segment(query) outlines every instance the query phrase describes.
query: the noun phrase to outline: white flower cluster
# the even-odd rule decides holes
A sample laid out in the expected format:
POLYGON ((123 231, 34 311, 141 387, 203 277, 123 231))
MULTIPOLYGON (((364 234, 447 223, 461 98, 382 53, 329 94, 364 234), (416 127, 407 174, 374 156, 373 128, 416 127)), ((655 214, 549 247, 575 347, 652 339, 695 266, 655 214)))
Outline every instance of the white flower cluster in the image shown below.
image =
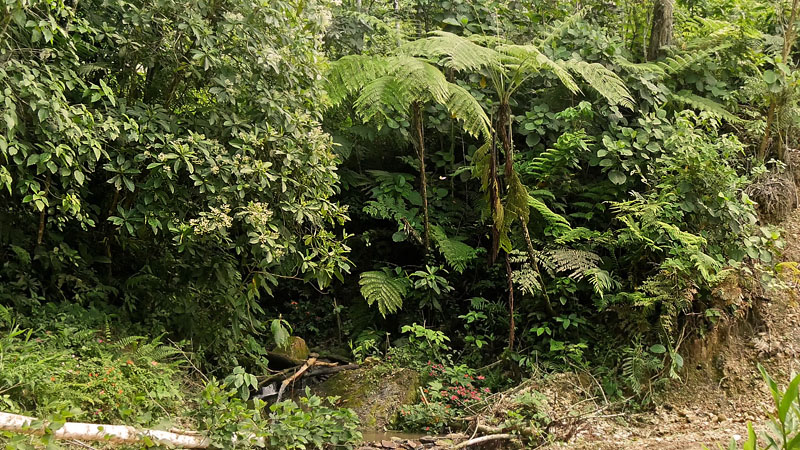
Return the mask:
POLYGON ((230 205, 224 204, 219 207, 210 207, 210 211, 200 213, 199 218, 190 220, 190 224, 194 229, 195 234, 202 235, 225 230, 231 227, 233 219, 229 214, 230 212, 230 205))

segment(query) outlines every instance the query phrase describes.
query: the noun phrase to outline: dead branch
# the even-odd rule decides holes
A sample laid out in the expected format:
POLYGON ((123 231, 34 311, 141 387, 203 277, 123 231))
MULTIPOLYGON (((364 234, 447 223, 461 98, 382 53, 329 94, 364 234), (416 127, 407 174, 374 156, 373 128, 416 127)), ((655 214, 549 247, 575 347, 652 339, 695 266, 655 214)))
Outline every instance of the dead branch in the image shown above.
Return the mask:
POLYGON ((292 383, 302 375, 309 368, 315 364, 317 360, 317 356, 311 356, 298 370, 295 374, 283 381, 281 384, 276 401, 276 402, 280 402, 282 398, 284 392, 287 386, 292 383))

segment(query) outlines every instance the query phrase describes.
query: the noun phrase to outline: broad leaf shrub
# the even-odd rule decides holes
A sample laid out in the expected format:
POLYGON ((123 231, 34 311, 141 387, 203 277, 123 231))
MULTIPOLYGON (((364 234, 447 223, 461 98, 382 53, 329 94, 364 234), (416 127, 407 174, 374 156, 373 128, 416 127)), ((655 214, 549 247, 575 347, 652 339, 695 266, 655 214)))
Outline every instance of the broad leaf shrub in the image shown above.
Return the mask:
POLYGON ((358 429, 359 420, 353 410, 334 408, 335 397, 323 398, 313 395, 308 390, 298 401, 288 400, 268 406, 260 399, 251 399, 252 405, 240 397, 237 389, 211 379, 201 393, 201 400, 193 415, 202 430, 207 431, 214 446, 220 448, 249 448, 256 446, 272 449, 346 448, 351 449, 361 442, 362 436, 358 429))
POLYGON ((331 138, 318 125, 325 95, 316 85, 321 75, 321 37, 330 18, 326 2, 284 0, 256 3, 244 1, 195 2, 163 1, 95 3, 95 2, 6 1, 0 8, 0 199, 0 260, 8 262, 0 267, 0 301, 25 309, 56 299, 85 303, 107 301, 141 318, 157 318, 175 334, 192 337, 211 362, 235 362, 237 355, 250 355, 245 361, 258 364, 263 348, 252 341, 246 346, 237 345, 243 334, 264 331, 266 297, 282 278, 298 278, 324 287, 350 269, 340 226, 347 220, 346 211, 333 200, 338 184, 331 138))

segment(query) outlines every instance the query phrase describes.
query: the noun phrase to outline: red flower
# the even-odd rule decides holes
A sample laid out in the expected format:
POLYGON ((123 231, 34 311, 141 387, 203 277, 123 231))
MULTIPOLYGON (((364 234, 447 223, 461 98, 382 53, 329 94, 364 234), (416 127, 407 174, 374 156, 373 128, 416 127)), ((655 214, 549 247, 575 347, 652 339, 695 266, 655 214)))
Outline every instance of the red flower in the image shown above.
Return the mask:
POLYGON ((485 377, 480 375, 476 378, 479 380, 484 380, 485 378, 485 377))

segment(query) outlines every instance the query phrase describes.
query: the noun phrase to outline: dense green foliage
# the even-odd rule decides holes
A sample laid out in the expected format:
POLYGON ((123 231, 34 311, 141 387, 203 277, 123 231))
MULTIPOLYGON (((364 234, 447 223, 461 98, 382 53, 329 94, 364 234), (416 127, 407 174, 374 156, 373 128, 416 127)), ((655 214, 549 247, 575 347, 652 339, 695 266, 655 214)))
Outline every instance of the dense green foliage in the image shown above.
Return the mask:
MULTIPOLYGON (((321 34, 329 17, 323 4, 300 2, 80 2, 78 9, 58 2, 5 2, 0 40, 2 120, 0 182, 3 188, 0 236, 3 263, 0 299, 24 312, 53 299, 88 304, 99 301, 115 304, 140 319, 154 318, 173 333, 196 337, 198 348, 212 360, 229 352, 242 353, 230 345, 245 331, 260 333, 267 318, 258 299, 285 277, 312 280, 323 288, 349 268, 343 235, 333 229, 345 221, 344 210, 332 200, 338 186, 330 140, 318 125, 324 95, 317 82, 321 77, 321 34)), ((254 342, 244 353, 262 348, 254 342)))
MULTIPOLYGON (((796 36, 797 2, 756 0, 676 2, 673 41, 657 60, 646 60, 652 9, 615 2, 549 2, 442 0, 272 0, 268 1, 86 0, 79 2, 8 0, 0 8, 0 328, 0 352, 49 353, 64 366, 41 372, 35 357, 0 363, 0 394, 8 408, 56 413, 66 404, 92 411, 100 388, 119 409, 100 418, 150 424, 161 418, 153 403, 78 379, 70 351, 76 347, 91 373, 121 367, 119 389, 155 389, 162 403, 181 405, 184 395, 166 382, 180 372, 175 347, 158 345, 169 337, 197 369, 234 383, 203 382, 213 413, 196 419, 207 429, 246 433, 265 419, 246 404, 255 375, 268 373, 268 350, 296 335, 319 347, 351 353, 356 361, 376 356, 421 370, 432 401, 406 409, 401 426, 441 430, 487 390, 536 373, 577 367, 594 372, 607 398, 650 401, 660 385, 679 377, 683 364, 677 341, 704 332, 722 316, 745 316, 751 299, 720 295, 721 286, 771 287, 783 242, 774 223, 796 204, 798 96, 796 36), (49 398, 47 377, 83 385, 67 397, 49 398), (56 346, 44 332, 69 340, 56 346), (133 358, 144 349, 164 355, 133 358)), ((333 434, 308 434, 309 445, 356 440, 351 418, 340 410, 329 425, 327 413, 297 421, 333 434)), ((304 410, 290 403, 273 405, 272 416, 300 418, 304 410)), ((269 434, 278 442, 293 433, 294 418, 269 434)), ((539 424, 547 419, 536 414, 508 419, 539 424)))

